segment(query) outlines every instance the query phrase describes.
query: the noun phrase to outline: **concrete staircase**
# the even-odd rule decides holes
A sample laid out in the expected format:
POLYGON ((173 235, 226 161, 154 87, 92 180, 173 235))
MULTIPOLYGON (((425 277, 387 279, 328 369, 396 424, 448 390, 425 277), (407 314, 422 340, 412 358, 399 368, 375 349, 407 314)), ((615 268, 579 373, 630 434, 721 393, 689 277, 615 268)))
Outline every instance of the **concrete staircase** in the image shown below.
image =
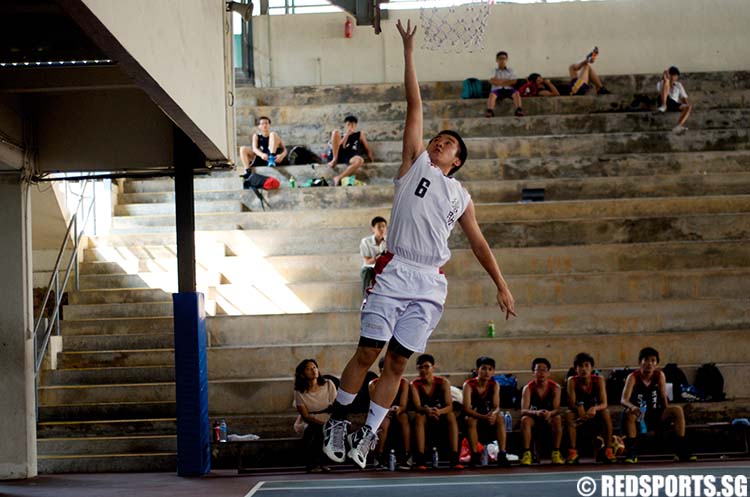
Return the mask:
MULTIPOLYGON (((477 216, 518 301, 519 319, 505 323, 494 305, 494 291, 459 230, 450 238, 454 256, 445 269, 451 283, 445 315, 429 346, 441 371, 460 385, 478 354, 494 355, 501 371, 513 371, 525 382, 532 357, 548 356, 558 376, 569 367, 575 352, 590 351, 603 369, 635 364, 639 348, 649 344, 660 350, 664 362, 677 362, 691 375, 702 362, 719 362, 729 397, 749 399, 750 339, 750 72, 687 75, 684 79, 696 106, 686 135, 670 134, 676 116, 623 112, 634 92, 652 91, 655 76, 622 76, 606 78, 613 96, 525 100, 526 118, 509 117, 507 102, 497 108, 498 118, 484 119, 482 101, 458 99, 460 83, 424 83, 426 137, 447 126, 463 131, 471 156, 460 176, 477 205, 477 216), (519 204, 522 188, 545 188, 545 203, 519 204), (495 320, 498 338, 486 338, 487 321, 495 320)), ((225 172, 195 179, 198 282, 208 301, 210 414, 228 418, 230 432, 255 433, 267 438, 291 436, 292 370, 301 359, 315 356, 325 373, 339 374, 358 340, 359 276, 358 244, 374 215, 388 216, 405 109, 399 84, 279 89, 237 88, 239 143, 244 143, 256 115, 269 115, 288 144, 311 144, 320 151, 330 129, 349 112, 356 112, 380 163, 367 165, 360 175, 367 187, 289 189, 288 178, 331 177, 334 173, 324 166, 294 166, 258 171, 281 179, 282 189, 266 194, 272 209, 263 213, 254 194, 243 191, 237 173, 225 172)), ((41 472, 168 470, 175 468, 175 440, 171 294, 176 286, 173 182, 169 179, 126 181, 115 208, 112 234, 90 239, 81 268, 81 292, 70 293, 63 323, 63 350, 57 355, 57 369, 45 371, 39 390, 39 451, 41 472)))

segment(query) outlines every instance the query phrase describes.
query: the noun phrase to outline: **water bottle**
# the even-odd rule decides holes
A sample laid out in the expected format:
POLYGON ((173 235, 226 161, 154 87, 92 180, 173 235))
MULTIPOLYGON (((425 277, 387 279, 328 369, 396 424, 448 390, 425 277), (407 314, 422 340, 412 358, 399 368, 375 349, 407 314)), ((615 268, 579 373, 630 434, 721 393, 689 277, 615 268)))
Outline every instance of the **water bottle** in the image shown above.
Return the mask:
POLYGON ((389 454, 388 463, 388 470, 392 472, 393 471, 395 471, 396 467, 396 457, 395 450, 391 449, 389 454))
POLYGON ((275 167, 276 165, 276 158, 275 154, 269 154, 268 157, 268 162, 267 160, 268 167, 275 167))
POLYGON ((439 464, 439 457, 438 452, 436 447, 432 447, 432 465, 433 469, 437 469, 439 464))
POLYGON ((487 466, 488 464, 489 459, 488 450, 486 446, 484 446, 481 456, 481 465, 483 466, 487 466))
POLYGON ((645 420, 645 415, 647 408, 647 404, 645 400, 642 400, 640 404, 640 411, 641 413, 639 417, 639 430, 641 434, 647 433, 648 429, 645 420))
POLYGON ((487 334, 488 338, 494 338, 495 336, 495 328, 494 321, 490 320, 488 324, 488 329, 487 334))
POLYGON ((227 440, 227 425, 225 419, 221 419, 220 426, 220 442, 226 442, 227 440))
POLYGON ((294 177, 292 175, 289 180, 289 184, 290 188, 296 188, 296 181, 294 177))
POLYGON ((512 416, 509 411, 505 411, 503 415, 505 423, 506 433, 508 433, 512 432, 513 426, 512 420, 512 416))

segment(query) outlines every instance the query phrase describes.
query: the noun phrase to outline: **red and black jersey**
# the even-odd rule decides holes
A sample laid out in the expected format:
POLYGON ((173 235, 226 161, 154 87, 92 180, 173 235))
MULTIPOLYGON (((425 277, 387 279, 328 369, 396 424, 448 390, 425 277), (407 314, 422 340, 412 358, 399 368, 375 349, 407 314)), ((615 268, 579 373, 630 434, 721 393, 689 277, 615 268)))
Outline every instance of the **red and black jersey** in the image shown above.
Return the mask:
POLYGON ((464 383, 469 387, 471 392, 470 396, 471 408, 480 414, 487 414, 494 410, 493 397, 498 385, 494 378, 490 378, 485 386, 485 390, 482 392, 479 391, 479 383, 478 378, 471 378, 464 383))
POLYGON ((637 370, 631 374, 635 380, 631 396, 629 400, 634 406, 640 406, 642 401, 646 400, 646 406, 648 410, 654 409, 655 410, 664 409, 659 389, 660 370, 656 369, 653 374, 650 383, 646 384, 640 370, 637 370))
POLYGON ((546 388, 542 395, 540 396, 537 390, 536 381, 532 379, 527 385, 530 391, 531 396, 529 410, 546 410, 550 411, 554 409, 555 387, 559 385, 554 380, 547 380, 546 388))
POLYGON ((427 389, 426 381, 420 378, 418 378, 412 381, 412 385, 414 385, 419 395, 420 403, 422 407, 432 407, 441 408, 445 407, 445 393, 446 383, 444 378, 437 376, 433 376, 433 389, 428 394, 427 389))
POLYGON ((600 397, 600 385, 602 378, 595 374, 591 374, 591 381, 589 385, 584 385, 582 378, 577 375, 572 377, 574 385, 575 396, 577 405, 583 406, 586 410, 601 403, 602 399, 600 397))

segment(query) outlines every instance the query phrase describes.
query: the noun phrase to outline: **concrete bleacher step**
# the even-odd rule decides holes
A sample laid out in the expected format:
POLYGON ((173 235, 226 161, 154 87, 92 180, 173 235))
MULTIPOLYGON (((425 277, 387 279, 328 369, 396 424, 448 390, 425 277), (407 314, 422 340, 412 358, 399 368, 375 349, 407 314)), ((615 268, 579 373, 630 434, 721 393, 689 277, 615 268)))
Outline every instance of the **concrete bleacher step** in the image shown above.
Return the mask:
MULTIPOLYGON (((67 404, 59 405, 43 405, 38 407, 38 423, 78 420, 98 421, 109 420, 174 419, 176 415, 176 405, 174 401, 143 402, 126 401, 114 403, 67 404)), ((55 426, 59 434, 61 428, 68 425, 50 425, 50 429, 55 426)), ((120 433, 120 427, 115 428, 115 434, 120 433)), ((52 434, 47 436, 65 436, 52 434)), ((160 430, 164 425, 156 427, 160 430)), ((69 432, 63 432, 66 436, 69 432)))
MULTIPOLYGON (((331 104, 344 104, 352 102, 389 102, 405 100, 403 84, 399 83, 378 83, 338 86, 332 85, 310 86, 298 86, 275 88, 258 88, 248 85, 238 85, 236 91, 237 107, 243 107, 247 105, 273 106, 286 105, 293 106, 331 104)), ((750 71, 726 71, 719 72, 685 73, 681 76, 690 92, 703 92, 720 93, 733 90, 750 88, 750 71)), ((656 84, 660 78, 660 74, 628 74, 624 75, 602 75, 609 90, 616 94, 655 93, 656 84)), ((423 100, 454 99, 460 97, 463 81, 421 82, 420 87, 423 100)), ((569 83, 568 78, 561 78, 564 82, 569 83)))
POLYGON ((49 371, 43 384, 52 386, 71 385, 86 385, 136 383, 171 382, 175 381, 174 366, 137 366, 133 367, 91 368, 63 369, 49 371))
MULTIPOLYGON (((247 136, 256 130, 255 120, 260 116, 270 117, 274 131, 280 125, 320 123, 336 128, 343 122, 343 117, 351 113, 359 118, 361 129, 367 132, 369 122, 386 120, 405 121, 406 107, 405 99, 388 102, 366 101, 343 104, 339 102, 326 104, 294 105, 245 105, 240 101, 235 111, 237 131, 239 135, 247 136)), ((633 100, 632 95, 612 95, 597 96, 538 98, 526 98, 522 104, 528 116, 542 115, 560 115, 626 111, 633 100)), ((423 100, 423 114, 429 118, 456 118, 477 117, 484 114, 486 99, 461 99, 456 95, 451 98, 436 100, 423 100)), ((690 95, 694 110, 699 111, 710 109, 743 108, 750 104, 750 89, 726 90, 720 93, 691 91, 690 95)), ((514 109, 512 101, 499 101, 496 108, 496 116, 511 115, 514 109)))
MULTIPOLYGON (((562 201, 631 198, 666 197, 679 197, 688 192, 693 196, 740 195, 750 192, 750 169, 746 172, 714 174, 670 175, 653 176, 646 178, 636 176, 624 178, 571 178, 497 181, 488 182, 474 181, 462 183, 476 204, 487 203, 508 203, 521 201, 524 188, 544 188, 544 201, 562 201)), ((305 190, 288 189, 268 194, 268 202, 273 210, 301 210, 314 208, 312 204, 324 202, 330 209, 354 208, 375 205, 387 206, 393 197, 393 185, 367 186, 365 190, 357 188, 332 188, 320 189, 313 199, 305 190)), ((162 204, 140 204, 141 215, 113 217, 112 231, 173 227, 175 223, 174 213, 163 214, 162 204)), ((224 226, 233 225, 241 229, 251 229, 255 227, 252 222, 255 212, 217 213, 196 214, 196 229, 220 229, 224 226)))
POLYGON ((96 436, 75 438, 71 437, 53 438, 43 438, 38 440, 38 455, 45 456, 79 455, 84 454, 90 455, 117 454, 132 452, 145 454, 150 453, 177 453, 177 442, 176 435, 147 435, 140 436, 104 437, 96 436))
MULTIPOLYGON (((63 337, 63 346, 65 350, 74 351, 115 350, 124 350, 150 348, 154 349, 163 348, 172 348, 174 340, 172 333, 151 333, 103 334, 100 333, 92 335, 76 335, 63 337)), ((166 315, 172 315, 171 312, 166 315)))
MULTIPOLYGON (((561 135, 484 138, 469 138, 465 140, 469 157, 478 159, 516 157, 544 157, 548 156, 616 154, 654 152, 659 153, 684 152, 700 152, 722 150, 748 150, 748 130, 743 128, 720 130, 693 130, 679 135, 669 132, 593 133, 585 135, 561 135)), ((390 141, 371 142, 374 155, 379 161, 396 161, 401 159, 401 139, 390 141)))
MULTIPOLYGON (((743 240, 750 230, 750 212, 728 212, 720 214, 689 214, 653 215, 648 217, 568 218, 544 220, 497 220, 490 223, 479 221, 486 240, 494 247, 509 247, 627 243, 642 243, 651 241, 726 240, 743 240)), ((290 255, 332 253, 357 247, 363 235, 363 228, 322 229, 316 232, 295 230, 250 230, 238 231, 245 237, 244 244, 265 254, 290 255)), ((448 243, 451 249, 468 248, 468 242, 464 234, 460 231, 452 236, 448 243)), ((147 230, 140 228, 134 232, 173 233, 162 227, 147 230)), ((125 235, 128 230, 124 230, 116 235, 125 235)))
MULTIPOLYGON (((77 292, 69 292, 68 297, 68 301, 71 305, 76 304, 94 304, 117 303, 132 303, 153 302, 168 301, 171 297, 173 293, 157 288, 133 288, 120 287, 116 288, 89 290, 85 290, 77 292)), ((86 266, 90 267, 95 264, 107 265, 110 263, 81 263, 81 270, 86 266)), ((114 273, 120 272, 113 270, 107 271, 104 267, 96 269, 103 272, 114 273)))
MULTIPOLYGON (((288 412, 293 400, 293 380, 290 371, 285 377, 209 380, 209 403, 212 415, 227 416, 231 415, 272 414, 288 412)), ((86 386, 44 386, 39 389, 39 405, 64 402, 77 397, 89 402, 117 402, 121 400, 131 401, 135 399, 147 402, 158 400, 174 400, 174 383, 160 383, 154 384, 98 385, 86 386)), ((103 429, 117 429, 117 424, 122 423, 122 428, 128 435, 147 434, 166 434, 174 420, 160 420, 102 421, 59 423, 39 423, 40 428, 51 434, 46 436, 71 436, 75 433, 98 432, 103 429), (158 431, 154 431, 156 425, 165 425, 158 431)), ((747 398, 749 391, 745 380, 750 371, 750 363, 717 363, 725 379, 725 392, 729 398, 747 398)), ((478 355, 484 354, 481 350, 474 350, 477 354, 461 367, 461 372, 445 374, 446 370, 438 368, 437 372, 449 378, 452 384, 460 385, 469 375, 468 370, 478 355)), ((627 350, 630 354, 626 360, 617 364, 632 364, 637 356, 641 343, 630 343, 627 350)), ((519 382, 525 382, 532 378, 528 369, 532 356, 528 354, 528 363, 518 367, 519 382)), ((434 344, 437 366, 443 358, 451 356, 451 346, 438 351, 438 342, 434 344)), ((678 352, 676 348, 666 349, 666 340, 662 349, 672 357, 678 352)), ((575 352, 565 357, 561 364, 568 366, 575 352)), ((502 358, 513 355, 512 351, 505 350, 502 358)), ((595 350, 587 341, 584 350, 595 350)), ((704 349, 699 363, 706 359, 704 349)), ((513 372, 513 368, 501 368, 507 372, 513 372)), ((702 350, 695 350, 694 355, 700 355, 702 350)), ((349 351, 353 350, 355 344, 350 344, 349 351)), ((596 344, 603 347, 603 341, 596 344)))
POLYGON ((63 455, 59 456, 43 455, 38 456, 38 470, 40 474, 119 472, 127 473, 146 472, 172 472, 176 470, 177 464, 177 452, 150 452, 148 453, 135 453, 84 455, 63 455))
MULTIPOLYGON (((120 419, 46 421, 37 423, 38 438, 60 438, 67 437, 74 438, 90 436, 139 436, 172 435, 176 434, 176 424, 175 417, 169 418, 142 418, 120 419)), ((135 397, 131 399, 124 399, 120 402, 133 401, 135 397)), ((77 387, 88 391, 89 387, 77 387)), ((147 404, 149 400, 138 399, 147 404)), ((44 405, 40 401, 40 408, 44 405)))
MULTIPOLYGON (((480 137, 510 137, 560 135, 585 135, 595 133, 634 133, 671 131, 677 122, 670 114, 632 113, 613 113, 557 115, 529 115, 525 117, 501 116, 490 119, 477 115, 473 117, 434 118, 425 114, 423 124, 423 139, 428 140, 444 129, 458 130, 464 139, 480 137)), ((691 113, 690 130, 720 130, 746 127, 750 113, 750 109, 736 109, 699 110, 691 113)), ((323 122, 274 125, 273 129, 290 143, 313 144, 317 147, 327 142, 330 134, 330 124, 323 122)), ((360 128, 365 133, 368 143, 401 139, 403 135, 404 120, 392 121, 369 121, 360 128)))

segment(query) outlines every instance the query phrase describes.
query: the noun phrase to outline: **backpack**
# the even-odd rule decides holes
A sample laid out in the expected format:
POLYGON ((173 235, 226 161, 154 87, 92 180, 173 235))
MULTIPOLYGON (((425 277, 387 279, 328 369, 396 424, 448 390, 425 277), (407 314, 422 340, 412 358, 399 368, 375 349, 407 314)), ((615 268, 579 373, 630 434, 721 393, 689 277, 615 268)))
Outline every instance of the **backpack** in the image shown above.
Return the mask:
POLYGON ((626 380, 629 374, 635 370, 625 367, 627 368, 617 368, 612 370, 607 377, 606 384, 606 390, 608 402, 609 405, 619 405, 625 385, 626 380))
POLYGON ((300 146, 295 146, 290 150, 289 157, 289 163, 292 165, 297 165, 320 164, 322 159, 316 154, 307 148, 300 146))
POLYGON ((713 363, 706 363, 697 369, 694 385, 699 391, 703 393, 703 400, 710 401, 720 401, 724 400, 726 396, 724 392, 724 378, 717 366, 713 363))
POLYGON ((463 81, 463 84, 461 98, 466 99, 483 98, 483 87, 482 83, 479 79, 475 78, 468 78, 463 81))
POLYGON ((668 363, 662 369, 667 383, 671 383, 673 387, 673 391, 674 401, 676 402, 684 400, 682 394, 684 389, 690 385, 685 374, 677 365, 676 363, 668 363))
POLYGON ((518 387, 517 378, 513 375, 509 373, 496 375, 494 377, 500 388, 500 406, 504 408, 515 408, 520 407, 521 399, 521 393, 518 387))

